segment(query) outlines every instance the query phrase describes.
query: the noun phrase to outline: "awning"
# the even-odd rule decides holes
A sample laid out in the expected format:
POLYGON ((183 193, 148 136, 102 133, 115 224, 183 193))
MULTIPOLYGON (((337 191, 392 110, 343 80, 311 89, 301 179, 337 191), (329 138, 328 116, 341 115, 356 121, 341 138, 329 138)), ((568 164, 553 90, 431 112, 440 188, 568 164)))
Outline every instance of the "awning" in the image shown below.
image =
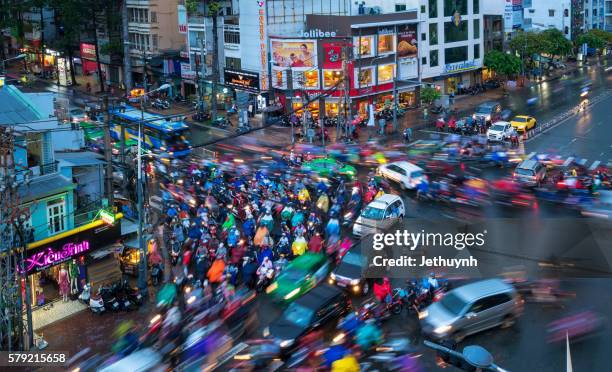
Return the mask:
POLYGON ((105 164, 105 162, 101 155, 93 152, 86 151, 84 152, 56 152, 55 155, 56 160, 63 162, 69 167, 86 166, 100 165, 105 164))

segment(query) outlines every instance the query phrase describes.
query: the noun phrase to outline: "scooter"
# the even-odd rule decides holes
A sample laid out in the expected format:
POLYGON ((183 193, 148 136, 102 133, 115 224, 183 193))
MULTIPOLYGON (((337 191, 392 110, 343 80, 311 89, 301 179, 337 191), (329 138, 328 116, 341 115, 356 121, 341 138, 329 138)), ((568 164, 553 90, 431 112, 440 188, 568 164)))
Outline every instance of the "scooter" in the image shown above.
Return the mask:
POLYGON ((161 264, 156 263, 152 265, 151 272, 151 277, 153 285, 156 286, 160 283, 160 279, 163 275, 163 269, 161 268, 161 264))
POLYGON ((259 276, 256 286, 256 291, 259 293, 263 292, 265 288, 267 288, 272 282, 275 276, 275 272, 274 268, 269 268, 271 269, 266 270, 265 274, 259 276))
POLYGON ((152 106, 158 109, 164 110, 165 109, 169 109, 170 107, 170 105, 168 101, 159 99, 155 99, 152 103, 152 106))
POLYGON ((104 286, 98 290, 98 294, 95 296, 91 296, 89 302, 89 307, 93 313, 101 314, 107 311, 119 311, 120 305, 110 287, 104 286))
POLYGON ((180 256, 180 245, 176 244, 175 243, 172 247, 171 252, 171 262, 173 266, 176 266, 179 258, 180 256))

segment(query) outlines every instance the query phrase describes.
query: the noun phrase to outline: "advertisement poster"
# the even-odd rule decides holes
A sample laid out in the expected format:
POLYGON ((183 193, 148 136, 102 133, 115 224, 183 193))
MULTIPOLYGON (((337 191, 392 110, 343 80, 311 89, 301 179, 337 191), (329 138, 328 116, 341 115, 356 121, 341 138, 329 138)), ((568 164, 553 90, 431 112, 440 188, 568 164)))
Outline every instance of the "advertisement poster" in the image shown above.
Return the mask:
POLYGON ((323 68, 330 69, 338 69, 342 67, 342 45, 335 43, 324 43, 323 46, 325 53, 324 65, 323 68))
POLYGON ((177 10, 178 15, 178 19, 179 33, 184 34, 186 34, 188 29, 187 22, 187 13, 186 9, 184 5, 178 5, 178 12, 177 10))
POLYGON ((399 58, 412 57, 416 57, 418 53, 418 44, 417 37, 416 26, 407 25, 398 29, 398 34, 397 38, 398 42, 397 49, 397 53, 399 58))
POLYGON ((286 39, 278 40, 271 40, 272 58, 272 63, 274 66, 291 67, 313 67, 317 65, 317 45, 315 40, 292 40, 286 39))
POLYGON ((249 72, 240 70, 224 69, 224 80, 226 85, 233 87, 237 89, 251 92, 255 93, 259 93, 259 74, 254 72, 249 72))

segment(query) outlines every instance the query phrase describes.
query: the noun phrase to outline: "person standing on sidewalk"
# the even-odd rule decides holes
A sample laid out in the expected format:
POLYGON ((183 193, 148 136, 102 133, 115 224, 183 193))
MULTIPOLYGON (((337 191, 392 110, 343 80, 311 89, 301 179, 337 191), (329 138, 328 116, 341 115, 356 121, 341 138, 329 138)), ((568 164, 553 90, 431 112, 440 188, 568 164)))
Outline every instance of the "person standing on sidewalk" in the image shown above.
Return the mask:
POLYGON ((378 122, 379 126, 379 134, 384 136, 385 132, 386 121, 384 117, 381 117, 378 122))

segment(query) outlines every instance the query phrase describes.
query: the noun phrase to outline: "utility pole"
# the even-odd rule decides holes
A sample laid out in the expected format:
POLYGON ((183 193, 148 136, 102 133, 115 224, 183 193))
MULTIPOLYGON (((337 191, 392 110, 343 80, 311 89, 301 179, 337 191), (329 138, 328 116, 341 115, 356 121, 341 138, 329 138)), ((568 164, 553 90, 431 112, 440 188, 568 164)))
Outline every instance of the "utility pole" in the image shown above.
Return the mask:
MULTIPOLYGON (((197 81, 199 89, 198 88, 199 94, 199 101, 198 99, 199 108, 197 109, 204 111, 204 79, 206 71, 205 54, 205 44, 204 39, 200 39, 200 64, 201 72, 197 81)), ((196 65, 196 78, 198 73, 198 68, 196 65)))
POLYGON ((15 143, 14 134, 11 128, 5 127, 0 127, 0 250, 4 253, 0 257, 0 280, 2 284, 0 288, 0 350, 12 351, 17 350, 27 350, 34 345, 32 322, 30 290, 23 264, 26 247, 27 243, 23 231, 23 224, 27 217, 19 208, 19 197, 18 188, 28 184, 29 178, 27 170, 23 172, 21 177, 17 175, 14 159, 15 146, 20 146, 15 143), (25 288, 25 305, 26 317, 25 322, 23 317, 22 288, 22 281, 25 288))
POLYGON ((114 207, 113 193, 112 174, 113 174, 112 167, 112 161, 110 128, 111 124, 110 120, 109 99, 108 95, 104 95, 104 113, 105 117, 104 130, 104 152, 106 165, 105 176, 105 189, 109 206, 112 208, 114 207))
MULTIPOLYGON (((394 65, 392 73, 393 75, 393 99, 394 103, 393 114, 393 133, 396 133, 398 130, 398 122, 397 118, 398 102, 398 92, 397 85, 398 81, 397 77, 398 67, 398 53, 396 49, 394 56, 394 65)), ((394 27, 394 35, 397 35, 397 24, 394 27)))
POLYGON ((138 235, 140 258, 138 274, 138 286, 141 294, 146 298, 147 290, 147 270, 146 249, 144 240, 143 229, 144 220, 143 218, 144 210, 143 206, 144 202, 143 197, 142 170, 142 165, 141 161, 142 155, 142 142, 144 118, 144 104, 146 93, 141 96, 141 119, 138 125, 137 168, 137 200, 138 222, 138 235))
POLYGON ((219 12, 218 7, 218 3, 214 2, 212 7, 209 7, 209 13, 212 17, 213 43, 212 64, 211 103, 211 119, 215 120, 217 116, 217 92, 218 70, 218 16, 219 12))
MULTIPOLYGON (((293 97, 294 93, 293 89, 292 68, 289 67, 287 70, 287 85, 289 89, 288 91, 289 93, 289 107, 291 112, 293 112, 293 97)), ((291 116, 289 119, 291 127, 291 141, 292 147, 295 143, 294 124, 291 116)))
POLYGON ((129 95, 129 92, 133 87, 131 64, 130 47, 129 41, 128 20, 129 15, 127 5, 127 0, 123 0, 121 7, 122 30, 123 48, 123 61, 124 79, 125 93, 129 95))
POLYGON ((349 46, 344 44, 342 51, 342 63, 343 75, 344 85, 343 83, 344 91, 344 105, 345 135, 348 139, 349 135, 350 115, 350 89, 349 66, 349 46))

